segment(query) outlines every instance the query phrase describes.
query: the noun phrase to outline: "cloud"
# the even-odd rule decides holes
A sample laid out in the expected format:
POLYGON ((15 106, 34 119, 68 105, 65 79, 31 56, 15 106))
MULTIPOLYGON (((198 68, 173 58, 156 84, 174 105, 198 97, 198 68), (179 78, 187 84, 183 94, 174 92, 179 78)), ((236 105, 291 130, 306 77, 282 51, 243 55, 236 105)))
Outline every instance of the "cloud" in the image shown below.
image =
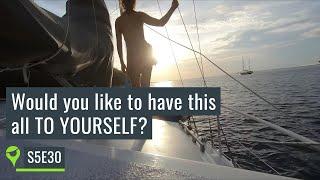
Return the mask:
POLYGON ((283 23, 279 25, 276 25, 272 27, 266 29, 264 30, 270 33, 286 33, 298 31, 302 31, 307 30, 311 28, 316 26, 318 24, 308 19, 303 19, 301 20, 294 20, 292 21, 288 20, 288 21, 283 23))
POLYGON ((312 29, 304 33, 303 32, 303 36, 309 38, 320 37, 320 27, 319 27, 312 29))
POLYGON ((225 5, 221 4, 219 5, 217 5, 214 9, 215 12, 219 14, 224 14, 229 13, 231 9, 230 6, 225 5))

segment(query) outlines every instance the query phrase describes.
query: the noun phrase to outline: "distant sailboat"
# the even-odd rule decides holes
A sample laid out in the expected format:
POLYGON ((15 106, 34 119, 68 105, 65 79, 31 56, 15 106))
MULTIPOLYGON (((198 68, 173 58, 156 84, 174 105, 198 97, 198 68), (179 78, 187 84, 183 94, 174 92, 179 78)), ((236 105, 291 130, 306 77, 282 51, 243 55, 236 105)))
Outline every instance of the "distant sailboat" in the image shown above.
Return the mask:
POLYGON ((243 69, 240 73, 240 75, 249 75, 253 74, 253 71, 251 70, 250 59, 249 60, 248 69, 245 68, 245 62, 242 56, 242 63, 243 69))

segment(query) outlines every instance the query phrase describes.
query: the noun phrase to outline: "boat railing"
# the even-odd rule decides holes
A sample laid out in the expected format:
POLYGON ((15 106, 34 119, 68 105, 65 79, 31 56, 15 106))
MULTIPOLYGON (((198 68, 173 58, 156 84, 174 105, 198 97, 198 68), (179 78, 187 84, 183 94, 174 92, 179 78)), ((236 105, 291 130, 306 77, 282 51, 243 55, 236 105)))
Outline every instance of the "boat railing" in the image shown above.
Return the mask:
MULTIPOLYGON (((234 167, 242 168, 235 160, 230 146, 228 142, 227 137, 223 129, 223 124, 221 123, 220 116, 214 116, 214 118, 210 117, 200 117, 196 121, 194 117, 190 117, 187 122, 179 122, 185 130, 188 135, 191 135, 193 142, 199 144, 201 152, 205 152, 216 151, 219 155, 224 157, 231 162, 234 167), (216 119, 216 123, 214 125, 213 119, 216 119), (206 146, 207 143, 211 146, 206 146), (210 148, 211 150, 207 149, 210 148), (224 150, 227 149, 227 151, 224 150)), ((265 160, 255 153, 251 148, 247 147, 244 142, 252 143, 251 142, 272 144, 292 146, 297 146, 309 148, 319 152, 320 150, 320 143, 319 143, 301 135, 277 125, 263 119, 250 114, 248 114, 230 107, 223 105, 222 104, 222 108, 226 109, 232 112, 236 113, 249 119, 265 125, 294 139, 300 142, 292 142, 270 141, 257 141, 251 140, 235 139, 236 143, 242 147, 270 169, 276 174, 280 175, 280 173, 274 168, 265 160)))
POLYGON ((293 138, 296 140, 301 141, 299 142, 286 142, 266 141, 262 141, 260 142, 269 143, 279 144, 290 145, 297 145, 309 147, 315 150, 320 152, 320 146, 319 148, 320 143, 303 136, 294 132, 284 128, 278 125, 272 123, 263 119, 243 112, 230 107, 229 107, 222 105, 222 107, 226 109, 236 113, 250 119, 255 121, 266 125, 269 127, 293 138))

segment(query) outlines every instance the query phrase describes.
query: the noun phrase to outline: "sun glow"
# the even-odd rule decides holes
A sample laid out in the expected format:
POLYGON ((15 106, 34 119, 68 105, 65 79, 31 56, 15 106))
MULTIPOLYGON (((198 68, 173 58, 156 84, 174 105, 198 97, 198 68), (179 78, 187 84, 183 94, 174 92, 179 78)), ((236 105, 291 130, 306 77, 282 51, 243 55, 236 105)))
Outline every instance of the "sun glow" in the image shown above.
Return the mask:
POLYGON ((155 33, 148 33, 147 31, 147 41, 152 45, 153 49, 153 55, 157 62, 156 68, 161 69, 161 68, 165 68, 171 65, 175 65, 175 62, 174 57, 172 51, 173 50, 178 63, 184 58, 185 58, 186 53, 183 49, 179 48, 176 48, 173 44, 173 48, 172 50, 168 40, 164 38, 154 34, 155 33))

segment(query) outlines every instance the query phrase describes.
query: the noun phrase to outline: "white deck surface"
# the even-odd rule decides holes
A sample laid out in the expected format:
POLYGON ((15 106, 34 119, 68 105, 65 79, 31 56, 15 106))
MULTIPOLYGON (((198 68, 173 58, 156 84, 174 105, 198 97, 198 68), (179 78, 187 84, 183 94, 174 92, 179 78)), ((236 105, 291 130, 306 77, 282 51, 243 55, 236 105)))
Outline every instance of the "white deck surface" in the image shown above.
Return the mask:
POLYGON ((191 138, 184 133, 183 130, 178 123, 159 120, 153 120, 153 136, 152 140, 146 140, 148 141, 140 140, 83 140, 90 144, 104 145, 108 147, 113 147, 119 149, 124 149, 143 152, 143 153, 147 153, 157 155, 180 158, 185 159, 197 161, 206 161, 201 154, 200 149, 196 144, 192 143, 191 138))

